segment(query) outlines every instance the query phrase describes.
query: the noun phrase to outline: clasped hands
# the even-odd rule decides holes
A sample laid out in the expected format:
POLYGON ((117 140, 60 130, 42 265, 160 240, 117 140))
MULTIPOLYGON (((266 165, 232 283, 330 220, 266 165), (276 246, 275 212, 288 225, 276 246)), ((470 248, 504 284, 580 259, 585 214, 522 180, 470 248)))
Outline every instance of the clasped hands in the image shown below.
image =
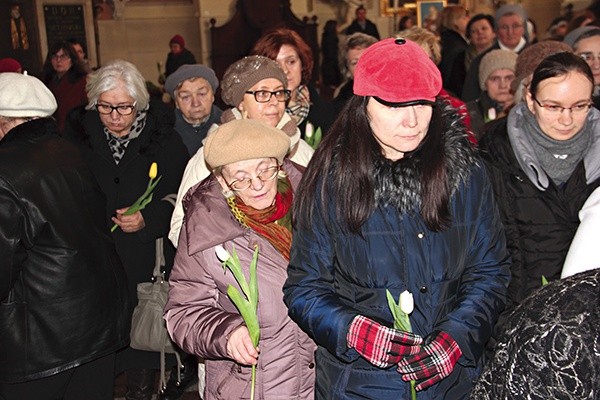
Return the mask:
POLYGON ((388 368, 396 364, 403 380, 407 381, 416 380, 416 391, 425 389, 440 381, 451 373, 456 362, 460 357, 462 353, 456 342, 445 332, 434 332, 425 339, 418 335, 386 327, 362 315, 357 315, 352 322, 347 337, 348 347, 353 348, 364 358, 372 364, 381 368, 388 368))

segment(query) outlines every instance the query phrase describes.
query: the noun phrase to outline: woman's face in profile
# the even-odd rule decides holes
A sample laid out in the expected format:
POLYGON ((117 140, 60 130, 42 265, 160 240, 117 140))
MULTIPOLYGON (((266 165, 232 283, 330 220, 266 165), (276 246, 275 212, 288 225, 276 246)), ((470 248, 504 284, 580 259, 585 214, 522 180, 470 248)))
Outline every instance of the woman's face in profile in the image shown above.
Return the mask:
POLYGON ((302 62, 295 48, 289 45, 285 44, 281 46, 281 47, 275 61, 278 63, 286 75, 288 83, 288 89, 292 91, 296 90, 300 85, 302 81, 302 62))
POLYGON ((380 144, 384 157, 394 161, 403 158, 404 153, 415 150, 426 136, 432 115, 432 106, 428 105, 418 105, 402 107, 390 107, 380 103, 371 96, 367 105, 367 111, 371 128, 376 140, 380 144))
POLYGON ((526 98, 528 108, 533 113, 538 124, 543 133, 555 140, 568 140, 575 136, 583 127, 587 118, 591 102, 592 84, 585 75, 577 71, 572 71, 566 75, 549 78, 539 82, 535 95, 528 91, 526 98))

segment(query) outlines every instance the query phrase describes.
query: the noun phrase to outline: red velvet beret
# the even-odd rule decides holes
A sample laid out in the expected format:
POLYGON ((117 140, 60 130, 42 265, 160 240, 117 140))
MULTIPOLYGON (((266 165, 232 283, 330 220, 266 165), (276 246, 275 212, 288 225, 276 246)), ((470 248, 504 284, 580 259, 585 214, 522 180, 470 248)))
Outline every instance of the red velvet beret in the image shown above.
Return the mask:
POLYGON ((354 73, 354 83, 353 90, 355 95, 366 96, 374 96, 391 103, 401 103, 421 100, 434 101, 442 87, 442 79, 439 69, 420 46, 410 40, 389 38, 380 41, 367 48, 360 58, 354 73))

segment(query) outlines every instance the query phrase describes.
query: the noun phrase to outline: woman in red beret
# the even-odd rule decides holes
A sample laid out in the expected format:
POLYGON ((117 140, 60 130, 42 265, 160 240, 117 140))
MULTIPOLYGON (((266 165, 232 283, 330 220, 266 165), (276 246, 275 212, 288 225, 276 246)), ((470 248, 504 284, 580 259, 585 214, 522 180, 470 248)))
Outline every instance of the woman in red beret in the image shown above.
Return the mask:
POLYGON ((466 399, 483 365, 484 346, 490 336, 498 314, 504 306, 510 276, 504 235, 488 177, 467 137, 467 130, 454 109, 437 97, 443 84, 439 70, 419 45, 403 38, 383 40, 369 47, 361 57, 355 70, 354 95, 314 154, 298 190, 294 213, 296 222, 284 298, 291 317, 318 343, 315 399, 409 399, 411 390, 410 381, 414 380, 419 399, 466 399), (412 324, 412 333, 394 328, 395 320, 388 305, 387 290, 396 301, 402 292, 402 305, 412 324))
POLYGON ((180 66, 188 64, 197 64, 196 60, 193 54, 189 50, 185 48, 185 40, 181 35, 177 34, 170 39, 169 43, 170 51, 168 54, 165 68, 165 78, 167 77, 177 70, 180 66))

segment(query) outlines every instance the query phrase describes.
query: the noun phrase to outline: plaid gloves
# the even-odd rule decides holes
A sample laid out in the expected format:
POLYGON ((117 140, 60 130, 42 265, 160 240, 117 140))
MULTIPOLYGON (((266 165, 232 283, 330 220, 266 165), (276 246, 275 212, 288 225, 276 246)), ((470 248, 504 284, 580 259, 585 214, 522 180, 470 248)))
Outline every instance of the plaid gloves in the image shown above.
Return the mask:
POLYGON ((419 345, 424 341, 420 336, 407 332, 388 328, 364 316, 358 315, 352 321, 347 337, 347 344, 349 348, 353 348, 363 357, 372 364, 381 368, 387 368, 397 363, 407 355, 415 354, 422 350, 419 345))
POLYGON ((398 365, 398 372, 402 374, 402 379, 406 381, 415 380, 417 384, 415 388, 417 391, 425 389, 440 381, 451 373, 457 361, 460 357, 462 353, 458 345, 451 336, 444 332, 435 332, 428 336, 425 345, 421 346, 419 351, 415 354, 404 356, 398 365))

